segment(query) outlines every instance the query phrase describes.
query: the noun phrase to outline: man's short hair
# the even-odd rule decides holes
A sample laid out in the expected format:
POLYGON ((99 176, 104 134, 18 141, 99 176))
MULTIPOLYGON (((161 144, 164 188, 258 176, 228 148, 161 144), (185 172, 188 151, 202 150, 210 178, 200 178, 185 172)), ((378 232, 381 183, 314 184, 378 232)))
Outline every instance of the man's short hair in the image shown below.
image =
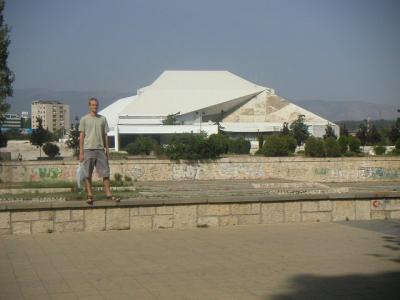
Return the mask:
POLYGON ((88 102, 89 107, 90 106, 91 101, 96 101, 97 104, 99 104, 99 102, 97 98, 93 97, 91 97, 88 102))

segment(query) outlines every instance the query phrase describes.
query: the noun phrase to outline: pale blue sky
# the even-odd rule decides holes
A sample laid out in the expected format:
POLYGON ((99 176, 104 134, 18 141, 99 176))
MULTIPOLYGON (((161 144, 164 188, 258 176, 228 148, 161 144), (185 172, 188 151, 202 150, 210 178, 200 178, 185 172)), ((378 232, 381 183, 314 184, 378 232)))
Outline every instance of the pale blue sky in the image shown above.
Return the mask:
POLYGON ((158 1, 110 0, 15 0, 6 2, 5 20, 12 27, 9 65, 16 75, 15 88, 45 88, 53 90, 71 90, 76 91, 105 90, 135 93, 136 89, 151 84, 164 69, 185 69, 228 70, 256 83, 276 89, 279 94, 290 99, 357 100, 380 103, 400 103, 400 0, 241 0, 203 0, 199 1, 183 0, 158 1))

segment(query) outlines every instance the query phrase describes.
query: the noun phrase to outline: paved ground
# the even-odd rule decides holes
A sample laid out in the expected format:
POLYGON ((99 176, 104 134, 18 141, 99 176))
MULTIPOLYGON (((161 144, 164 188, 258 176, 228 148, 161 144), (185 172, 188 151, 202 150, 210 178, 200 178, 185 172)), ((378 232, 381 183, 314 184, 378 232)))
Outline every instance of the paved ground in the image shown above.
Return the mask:
POLYGON ((210 198, 215 199, 219 197, 223 198, 230 197, 238 198, 243 197, 247 199, 250 197, 265 196, 293 195, 312 194, 349 194, 400 192, 399 181, 350 182, 327 183, 323 182, 307 182, 295 181, 288 179, 250 179, 248 180, 190 180, 180 181, 178 185, 175 181, 161 181, 157 182, 151 181, 135 182, 134 185, 139 192, 139 197, 143 196, 149 199, 154 198, 185 198, 198 199, 210 198))
POLYGON ((359 222, 294 224, 245 226, 225 228, 202 228, 179 230, 133 231, 117 231, 94 233, 51 234, 27 236, 3 236, 0 240, 0 299, 395 299, 400 281, 400 221, 368 221, 359 222))

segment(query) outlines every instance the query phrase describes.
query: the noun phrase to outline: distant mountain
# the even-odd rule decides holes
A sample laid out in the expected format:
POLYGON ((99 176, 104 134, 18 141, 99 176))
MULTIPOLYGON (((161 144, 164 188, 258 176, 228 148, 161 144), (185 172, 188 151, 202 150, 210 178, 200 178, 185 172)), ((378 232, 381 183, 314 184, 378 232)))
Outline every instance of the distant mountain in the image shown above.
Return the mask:
POLYGON ((358 120, 368 119, 375 120, 385 119, 386 120, 394 120, 400 116, 396 109, 400 109, 400 105, 388 104, 380 104, 357 101, 334 101, 312 100, 289 100, 292 102, 308 110, 333 122, 337 121, 358 120))
MULTIPOLYGON (((130 96, 135 95, 137 91, 127 92, 99 91, 55 91, 44 89, 15 89, 13 98, 7 98, 7 102, 11 104, 11 113, 18 113, 31 110, 31 102, 35 100, 57 100, 70 105, 71 113, 71 120, 76 116, 80 117, 88 112, 87 101, 92 96, 97 97, 100 101, 100 109, 104 108, 118 99, 130 96)), ((309 100, 288 100, 316 114, 333 122, 337 121, 360 120, 366 119, 377 120, 382 119, 393 120, 400 116, 397 111, 400 107, 400 105, 380 104, 357 101, 349 101, 345 102, 337 101, 309 100)))
POLYGON ((100 103, 100 110, 119 99, 136 94, 136 91, 130 93, 126 92, 100 91, 55 91, 44 89, 31 89, 14 89, 14 93, 13 97, 8 98, 7 102, 11 104, 10 113, 19 113, 22 111, 26 111, 31 112, 31 102, 35 100, 56 100, 70 105, 71 117, 71 121, 76 116, 80 117, 88 112, 88 107, 87 102, 90 97, 95 97, 99 99, 100 103))

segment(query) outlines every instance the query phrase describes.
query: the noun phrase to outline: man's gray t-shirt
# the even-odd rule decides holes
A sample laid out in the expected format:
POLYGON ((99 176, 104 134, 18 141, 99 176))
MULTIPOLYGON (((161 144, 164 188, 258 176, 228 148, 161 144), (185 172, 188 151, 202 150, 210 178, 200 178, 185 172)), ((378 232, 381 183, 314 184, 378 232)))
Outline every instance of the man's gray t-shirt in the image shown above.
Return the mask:
POLYGON ((92 116, 89 114, 82 117, 80 121, 79 127, 79 131, 84 133, 85 136, 84 141, 84 149, 104 149, 103 135, 109 131, 109 129, 106 118, 100 115, 92 116))

